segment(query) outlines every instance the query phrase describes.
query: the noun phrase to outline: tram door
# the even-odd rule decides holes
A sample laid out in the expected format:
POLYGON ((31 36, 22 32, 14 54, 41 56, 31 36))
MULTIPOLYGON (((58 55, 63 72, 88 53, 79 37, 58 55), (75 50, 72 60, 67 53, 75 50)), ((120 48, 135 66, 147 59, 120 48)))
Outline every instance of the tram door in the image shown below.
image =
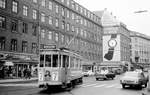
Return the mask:
POLYGON ((61 77, 64 77, 64 81, 66 82, 68 78, 69 71, 68 66, 69 68, 69 56, 67 55, 62 55, 62 65, 64 72, 63 70, 64 76, 61 77))

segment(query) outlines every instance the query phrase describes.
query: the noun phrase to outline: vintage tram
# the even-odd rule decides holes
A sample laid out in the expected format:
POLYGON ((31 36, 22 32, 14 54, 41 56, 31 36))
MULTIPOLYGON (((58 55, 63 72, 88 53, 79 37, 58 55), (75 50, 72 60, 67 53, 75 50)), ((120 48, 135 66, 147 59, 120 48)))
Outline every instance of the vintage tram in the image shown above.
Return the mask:
POLYGON ((71 89, 72 88, 77 84, 81 84, 82 82, 82 76, 83 78, 82 71, 82 64, 84 60, 83 60, 82 56, 81 56, 76 53, 69 51, 71 50, 66 49, 62 48, 64 49, 44 49, 40 51, 40 61, 38 69, 38 83, 40 88, 44 88, 45 89, 56 86, 63 88, 71 89))

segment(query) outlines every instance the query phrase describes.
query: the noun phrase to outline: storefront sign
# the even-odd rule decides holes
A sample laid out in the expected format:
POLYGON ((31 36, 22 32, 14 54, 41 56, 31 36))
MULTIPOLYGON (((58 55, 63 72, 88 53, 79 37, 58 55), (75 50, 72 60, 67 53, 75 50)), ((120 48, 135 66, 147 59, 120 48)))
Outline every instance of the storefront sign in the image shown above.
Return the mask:
POLYGON ((14 65, 13 62, 6 61, 4 65, 9 66, 13 66, 14 65))

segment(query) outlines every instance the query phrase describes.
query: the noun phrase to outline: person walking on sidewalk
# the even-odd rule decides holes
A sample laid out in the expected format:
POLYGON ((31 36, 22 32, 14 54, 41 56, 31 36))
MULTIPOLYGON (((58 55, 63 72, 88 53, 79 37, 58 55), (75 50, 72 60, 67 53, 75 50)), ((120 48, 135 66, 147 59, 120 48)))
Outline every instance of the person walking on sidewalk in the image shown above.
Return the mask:
POLYGON ((27 70, 27 78, 30 79, 31 77, 31 72, 29 68, 27 70))
POLYGON ((27 80, 27 69, 25 68, 23 72, 25 80, 26 78, 27 80))

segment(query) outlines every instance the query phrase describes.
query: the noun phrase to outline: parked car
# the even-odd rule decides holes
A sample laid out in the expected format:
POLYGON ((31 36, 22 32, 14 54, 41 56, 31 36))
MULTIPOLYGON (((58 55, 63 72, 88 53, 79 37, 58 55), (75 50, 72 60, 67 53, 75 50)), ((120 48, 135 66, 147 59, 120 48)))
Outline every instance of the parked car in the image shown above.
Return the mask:
POLYGON ((103 79, 103 80, 110 79, 114 79, 115 78, 115 74, 112 72, 106 71, 108 72, 99 71, 101 72, 96 72, 95 75, 96 80, 103 79))
POLYGON ((147 88, 148 79, 144 74, 143 72, 132 71, 128 71, 128 73, 127 71, 121 79, 120 80, 121 85, 122 83, 122 88, 125 88, 126 86, 135 87, 142 88, 143 84, 145 88, 146 86, 147 88))

